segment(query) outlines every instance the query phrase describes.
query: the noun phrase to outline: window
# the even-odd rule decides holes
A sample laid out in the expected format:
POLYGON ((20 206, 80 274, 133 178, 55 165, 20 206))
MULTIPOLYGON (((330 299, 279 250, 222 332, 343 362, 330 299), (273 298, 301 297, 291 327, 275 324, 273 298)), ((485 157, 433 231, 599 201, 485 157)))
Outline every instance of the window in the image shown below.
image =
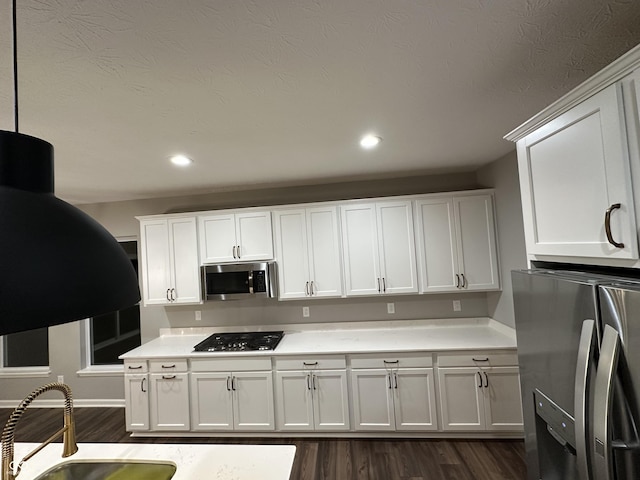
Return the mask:
POLYGON ((0 366, 5 367, 33 367, 48 366, 49 362, 48 331, 48 327, 6 335, 0 338, 2 341, 0 349, 2 353, 0 366))
MULTIPOLYGON (((140 328, 140 308, 137 304, 128 308, 94 317, 89 319, 89 333, 88 346, 90 365, 106 365, 123 364, 122 360, 118 359, 119 355, 140 345, 141 341, 140 328)), ((133 240, 120 241, 120 245, 124 248, 132 262, 136 272, 138 272, 137 241, 133 240)))

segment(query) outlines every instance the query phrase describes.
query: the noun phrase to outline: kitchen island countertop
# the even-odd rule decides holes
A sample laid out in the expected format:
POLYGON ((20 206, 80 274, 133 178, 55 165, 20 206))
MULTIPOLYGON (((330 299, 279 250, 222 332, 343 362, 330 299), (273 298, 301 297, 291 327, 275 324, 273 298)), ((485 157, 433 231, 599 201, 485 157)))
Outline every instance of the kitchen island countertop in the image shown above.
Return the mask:
MULTIPOLYGON (((289 480, 295 452, 295 445, 285 445, 163 444, 122 443, 78 443, 79 451, 67 458, 61 458, 62 443, 54 443, 48 445, 31 459, 23 464, 19 478, 27 480, 35 478, 54 466, 66 462, 108 459, 171 462, 178 466, 172 480, 289 480)), ((18 462, 39 444, 33 443, 15 443, 14 461, 18 462)))
MULTIPOLYGON (((257 329, 268 330, 284 330, 285 336, 275 350, 235 352, 194 352, 192 347, 214 332, 234 331, 233 328, 225 327, 162 329, 160 336, 120 356, 121 359, 187 357, 192 358, 237 356, 268 356, 322 354, 344 354, 396 352, 430 352, 516 349, 515 330, 489 318, 470 318, 466 319, 423 320, 353 324, 332 324, 308 326, 288 325, 257 329)), ((236 327, 235 331, 250 331, 253 329, 236 327)))

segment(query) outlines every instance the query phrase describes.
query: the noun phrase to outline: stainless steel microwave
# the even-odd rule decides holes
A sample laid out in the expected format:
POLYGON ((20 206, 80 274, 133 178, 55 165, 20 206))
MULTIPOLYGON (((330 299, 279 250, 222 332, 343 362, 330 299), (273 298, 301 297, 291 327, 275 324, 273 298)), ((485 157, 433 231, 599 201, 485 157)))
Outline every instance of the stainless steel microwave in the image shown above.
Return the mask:
POLYGON ((203 296, 205 301, 268 297, 276 297, 276 262, 261 262, 259 263, 241 263, 208 265, 202 266, 202 274, 203 296))

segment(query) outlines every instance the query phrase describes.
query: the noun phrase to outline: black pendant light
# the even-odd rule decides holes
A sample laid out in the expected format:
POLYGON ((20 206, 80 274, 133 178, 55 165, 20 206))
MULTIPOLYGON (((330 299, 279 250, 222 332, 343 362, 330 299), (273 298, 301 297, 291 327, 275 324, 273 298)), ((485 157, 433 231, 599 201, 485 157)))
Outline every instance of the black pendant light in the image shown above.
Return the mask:
POLYGON ((140 299, 137 277, 132 264, 118 242, 97 222, 80 210, 54 196, 53 146, 46 141, 18 133, 18 91, 17 66, 16 0, 13 0, 13 66, 14 76, 15 132, 0 130, 0 335, 55 325, 115 311, 136 304, 140 299))

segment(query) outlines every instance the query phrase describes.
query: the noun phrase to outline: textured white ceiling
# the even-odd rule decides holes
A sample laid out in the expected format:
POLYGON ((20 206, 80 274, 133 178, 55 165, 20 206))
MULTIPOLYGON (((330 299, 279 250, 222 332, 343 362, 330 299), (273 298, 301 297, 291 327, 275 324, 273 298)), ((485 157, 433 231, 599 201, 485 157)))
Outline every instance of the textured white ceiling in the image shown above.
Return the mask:
MULTIPOLYGON (((57 195, 71 202, 80 203, 210 192, 222 189, 301 184, 468 170, 493 160, 514 148, 502 136, 626 51, 640 42, 640 0, 201 0, 18 0, 18 40, 20 131, 50 141, 55 147, 57 195), (362 151, 357 144, 359 135, 372 131, 385 138, 377 151, 362 151), (177 151, 191 155, 196 163, 188 170, 175 170, 166 158, 177 151)), ((10 24, 11 0, 0 0, 0 128, 13 130, 10 24)))

